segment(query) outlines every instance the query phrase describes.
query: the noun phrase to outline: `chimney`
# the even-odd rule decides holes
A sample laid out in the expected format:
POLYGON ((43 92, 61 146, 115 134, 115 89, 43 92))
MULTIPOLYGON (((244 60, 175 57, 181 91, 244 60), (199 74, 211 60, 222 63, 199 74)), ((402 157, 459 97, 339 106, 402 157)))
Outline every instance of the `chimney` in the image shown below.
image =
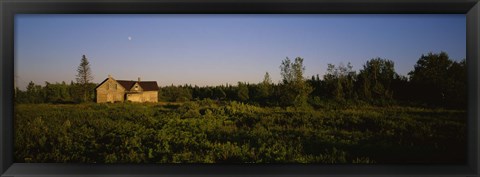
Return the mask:
POLYGON ((141 80, 140 76, 139 78, 138 76, 138 82, 142 81, 141 80))
POLYGON ((109 74, 108 73, 108 78, 112 78, 113 77, 109 74))

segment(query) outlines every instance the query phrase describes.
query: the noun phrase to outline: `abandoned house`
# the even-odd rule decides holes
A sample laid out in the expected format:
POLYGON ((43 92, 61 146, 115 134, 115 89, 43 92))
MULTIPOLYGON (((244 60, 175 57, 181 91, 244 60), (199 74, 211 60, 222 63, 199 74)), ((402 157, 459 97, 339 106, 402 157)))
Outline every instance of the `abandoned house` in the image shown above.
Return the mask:
POLYGON ((159 88, 156 81, 142 81, 138 77, 138 81, 128 80, 116 80, 109 75, 107 79, 100 83, 96 88, 96 103, 115 102, 122 102, 126 101, 137 102, 158 102, 158 92, 159 88))

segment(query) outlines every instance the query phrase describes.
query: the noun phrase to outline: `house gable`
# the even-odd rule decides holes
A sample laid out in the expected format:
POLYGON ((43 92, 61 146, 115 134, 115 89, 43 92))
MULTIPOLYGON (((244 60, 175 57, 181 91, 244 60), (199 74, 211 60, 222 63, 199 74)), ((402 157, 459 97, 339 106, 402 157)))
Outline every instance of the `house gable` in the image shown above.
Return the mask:
POLYGON ((97 99, 97 103, 110 102, 121 102, 125 101, 142 102, 158 102, 158 92, 159 88, 156 81, 140 81, 140 77, 138 81, 126 80, 116 80, 109 75, 109 77, 100 83, 96 88, 97 99))
POLYGON ((142 92, 144 90, 138 82, 136 83, 131 87, 130 91, 133 92, 142 92))
POLYGON ((124 102, 125 88, 114 79, 111 77, 109 77, 96 87, 96 95, 97 103, 110 102, 124 102))
POLYGON ((120 89, 127 90, 122 84, 118 83, 118 81, 113 78, 110 76, 107 78, 98 85, 95 89, 97 90, 101 87, 108 87, 107 91, 108 89, 109 91, 110 87, 111 87, 115 89, 120 89), (116 85, 113 85, 114 84, 116 85), (120 87, 122 88, 119 88, 120 87))

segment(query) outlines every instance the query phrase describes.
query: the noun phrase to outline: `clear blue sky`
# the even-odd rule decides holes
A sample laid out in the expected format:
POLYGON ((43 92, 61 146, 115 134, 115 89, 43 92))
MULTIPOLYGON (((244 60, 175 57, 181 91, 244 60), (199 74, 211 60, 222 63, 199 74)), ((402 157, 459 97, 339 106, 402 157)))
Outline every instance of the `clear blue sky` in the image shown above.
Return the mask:
POLYGON ((32 15, 24 14, 15 16, 15 71, 18 88, 24 89, 30 81, 43 85, 46 80, 51 83, 75 80, 76 70, 82 55, 86 55, 90 62, 95 83, 102 82, 110 73, 115 79, 128 80, 135 80, 140 77, 144 80, 153 80, 158 82, 160 86, 168 85, 189 84, 202 86, 207 85, 235 84, 239 81, 257 83, 262 80, 265 72, 269 72, 274 82, 280 81, 280 63, 285 58, 303 57, 306 69, 305 77, 326 73, 327 64, 351 63, 357 72, 367 60, 376 57, 386 58, 394 61, 397 74, 406 75, 423 53, 444 51, 457 61, 466 57, 466 19, 464 15, 301 15, 119 15, 32 15))

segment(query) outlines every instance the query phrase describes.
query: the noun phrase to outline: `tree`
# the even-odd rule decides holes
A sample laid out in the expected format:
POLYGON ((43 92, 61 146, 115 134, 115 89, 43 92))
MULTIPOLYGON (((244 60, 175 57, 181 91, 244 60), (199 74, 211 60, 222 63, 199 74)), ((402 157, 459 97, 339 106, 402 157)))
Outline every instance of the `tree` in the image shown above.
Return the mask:
POLYGON ((46 96, 45 89, 43 89, 41 85, 37 85, 32 82, 31 80, 27 87, 26 96, 26 101, 29 103, 42 103, 46 102, 46 96))
POLYGON ((268 72, 266 72, 264 76, 264 78, 262 82, 263 85, 271 85, 273 83, 268 72))
POLYGON ((394 66, 394 62, 390 60, 386 59, 378 58, 373 58, 365 63, 362 70, 360 70, 359 79, 360 90, 360 94, 364 99, 369 100, 374 99, 372 98, 379 99, 392 99, 393 94, 392 89, 392 83, 396 77, 398 77, 395 71, 394 66))
POLYGON ((414 70, 409 73, 410 78, 414 92, 411 99, 414 100, 420 100, 434 106, 463 107, 467 106, 467 68, 465 59, 458 62, 451 60, 446 52, 441 52, 437 54, 431 53, 421 56, 415 65, 414 70))
POLYGON ((445 98, 447 105, 447 106, 451 107, 460 108, 465 108, 467 105, 467 94, 468 90, 467 85, 467 71, 466 60, 464 59, 459 62, 455 61, 452 64, 448 69, 448 78, 446 91, 445 98))
MULTIPOLYGON (((280 68, 281 70, 281 75, 283 80, 282 80, 284 84, 292 82, 294 80, 293 75, 293 70, 292 66, 293 64, 289 58, 287 56, 286 59, 282 61, 280 68)), ((303 63, 303 58, 302 61, 303 63)))
POLYGON ((159 92, 160 94, 161 92, 159 100, 162 100, 170 102, 183 102, 188 101, 192 99, 192 92, 187 85, 183 86, 175 86, 172 84, 171 86, 167 86, 160 89, 159 92))
POLYGON ((324 76, 324 80, 327 88, 327 92, 328 92, 330 96, 337 100, 351 99, 355 98, 354 84, 356 75, 356 71, 353 71, 353 66, 349 62, 346 67, 342 62, 337 66, 328 63, 327 72, 324 76))
POLYGON ((34 88, 36 88, 34 82, 32 81, 31 80, 27 86, 27 92, 26 90, 27 98, 27 102, 30 103, 37 103, 38 97, 38 91, 34 88))
POLYGON ((203 87, 201 88, 200 89, 200 94, 199 92, 200 96, 198 96, 202 99, 209 98, 209 99, 213 98, 213 94, 214 90, 213 92, 212 88, 208 87, 203 87))
POLYGON ((307 104, 308 95, 312 92, 312 88, 306 81, 303 75, 305 68, 303 65, 303 58, 299 57, 295 58, 294 63, 287 57, 282 63, 280 67, 281 71, 282 79, 283 82, 281 86, 281 96, 280 101, 282 105, 287 106, 295 106, 299 107, 306 106, 307 104))
POLYGON ((422 55, 414 66, 414 70, 408 73, 413 86, 416 91, 412 95, 417 101, 418 99, 431 104, 446 103, 446 96, 450 82, 449 81, 450 75, 449 70, 453 63, 450 59, 447 53, 443 52, 438 54, 430 53, 426 55, 422 55))
POLYGON ((15 91, 14 98, 15 103, 26 103, 26 101, 27 101, 25 96, 26 96, 24 92, 22 91, 17 87, 15 87, 15 91))
POLYGON ((339 73, 339 68, 336 68, 335 65, 331 64, 328 64, 327 69, 327 74, 324 75, 324 79, 327 84, 328 89, 332 96, 337 100, 343 100, 344 97, 343 92, 343 88, 341 83, 342 81, 341 77, 343 76, 339 73))
POLYGON ((411 94, 416 90, 414 90, 412 89, 411 84, 408 79, 408 77, 404 76, 396 75, 391 85, 393 95, 393 99, 399 101, 410 101, 411 94))
POLYGON ((44 86, 46 97, 46 102, 52 103, 56 103, 59 102, 60 98, 59 92, 57 92, 57 88, 56 90, 55 85, 48 83, 50 82, 45 82, 45 88, 44 86))
POLYGON ((241 82, 238 82, 237 96, 240 102, 241 101, 247 101, 249 98, 249 90, 246 84, 241 82))
POLYGON ((53 83, 45 82, 45 87, 43 87, 43 89, 45 93, 45 102, 52 103, 69 103, 73 101, 71 97, 71 93, 69 91, 69 87, 65 82, 52 84, 53 83))
POLYGON ((85 55, 83 55, 81 61, 81 62, 77 69, 78 74, 75 76, 77 77, 76 79, 77 83, 81 85, 82 87, 81 93, 83 96, 83 101, 87 101, 89 92, 88 86, 89 84, 93 79, 89 63, 85 55))
POLYGON ((214 98, 212 99, 221 100, 222 100, 226 98, 226 94, 223 90, 222 88, 217 86, 217 88, 216 86, 213 90, 213 96, 214 98))
POLYGON ((71 81, 69 87, 68 91, 71 96, 72 101, 77 103, 82 101, 85 98, 83 97, 85 96, 81 95, 83 88, 83 86, 78 83, 73 83, 75 82, 71 81))
POLYGON ((324 80, 320 80, 319 74, 315 75, 317 76, 313 75, 312 75, 311 79, 307 80, 308 83, 312 86, 313 90, 310 95, 312 99, 314 99, 319 100, 321 97, 326 98, 327 96, 327 92, 326 88, 325 84, 326 85, 324 80))
POLYGON ((266 72, 264 76, 264 78, 262 82, 258 84, 258 87, 256 87, 257 91, 256 92, 257 94, 255 95, 257 100, 264 104, 266 103, 273 91, 272 88, 273 83, 268 72, 266 72))

